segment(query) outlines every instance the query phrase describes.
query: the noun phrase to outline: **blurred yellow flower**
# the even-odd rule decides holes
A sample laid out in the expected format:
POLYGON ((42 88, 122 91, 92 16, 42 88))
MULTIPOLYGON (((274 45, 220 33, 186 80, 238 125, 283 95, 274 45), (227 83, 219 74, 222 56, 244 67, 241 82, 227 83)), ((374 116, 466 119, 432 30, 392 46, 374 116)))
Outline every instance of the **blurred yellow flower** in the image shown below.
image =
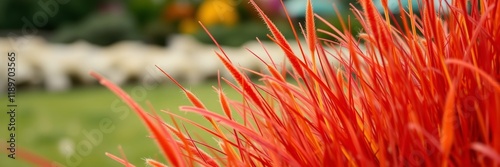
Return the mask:
POLYGON ((198 29, 200 25, 199 26, 198 22, 193 19, 187 18, 182 20, 181 21, 179 25, 179 29, 181 33, 187 34, 191 34, 195 33, 198 29))
POLYGON ((202 22, 205 26, 209 26, 217 24, 221 24, 229 26, 235 25, 239 20, 239 16, 238 12, 236 8, 236 4, 235 0, 206 0, 205 2, 201 4, 197 13, 197 19, 202 22))

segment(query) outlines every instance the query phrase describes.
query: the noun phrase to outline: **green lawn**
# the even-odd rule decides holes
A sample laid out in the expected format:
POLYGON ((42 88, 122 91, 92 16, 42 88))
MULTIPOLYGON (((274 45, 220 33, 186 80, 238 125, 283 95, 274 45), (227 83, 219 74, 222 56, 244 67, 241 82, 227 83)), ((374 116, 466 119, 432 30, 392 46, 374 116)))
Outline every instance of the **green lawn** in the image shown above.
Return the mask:
MULTIPOLYGON (((39 90, 22 90, 17 93, 16 138, 17 149, 25 149, 67 166, 122 166, 116 162, 105 156, 104 152, 110 152, 119 155, 118 146, 122 146, 129 161, 139 166, 144 166, 143 158, 155 158, 164 161, 155 143, 147 137, 148 132, 137 115, 116 97, 112 92, 100 85, 75 88, 68 92, 52 93, 39 90), (73 144, 75 153, 69 157, 62 154, 59 148, 63 140, 73 144)), ((169 83, 147 90, 141 85, 130 85, 122 87, 147 109, 146 101, 150 101, 158 112, 161 109, 167 110, 184 115, 203 124, 207 123, 202 117, 189 113, 179 112, 178 106, 190 104, 184 95, 174 84, 169 83)), ((211 82, 188 88, 205 102, 207 107, 219 112, 217 94, 211 87, 216 82, 211 82)), ((5 154, 0 157, 0 166, 32 166, 21 159, 11 160, 5 154)), ((2 142, 6 141, 8 136, 7 127, 8 115, 3 112, 0 118, 0 138, 2 142)), ((226 94, 234 98, 239 98, 235 91, 224 85, 226 94)), ((207 134, 192 126, 186 125, 189 130, 202 136, 207 134)), ((7 99, 2 96, 2 109, 7 99)), ((215 141, 210 137, 205 139, 210 142, 215 141)), ((164 117, 166 114, 159 112, 164 117)))

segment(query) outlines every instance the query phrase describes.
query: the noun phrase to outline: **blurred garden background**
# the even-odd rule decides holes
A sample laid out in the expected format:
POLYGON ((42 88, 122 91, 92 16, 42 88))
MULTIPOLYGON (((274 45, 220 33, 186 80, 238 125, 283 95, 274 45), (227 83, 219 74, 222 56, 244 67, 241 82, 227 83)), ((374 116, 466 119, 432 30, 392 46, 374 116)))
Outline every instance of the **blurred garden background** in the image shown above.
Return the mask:
MULTIPOLYGON (((178 106, 189 104, 181 91, 160 72, 154 65, 158 65, 196 94, 214 111, 219 110, 215 92, 212 87, 218 85, 214 78, 218 71, 223 69, 213 53, 214 44, 198 23, 202 22, 221 45, 227 48, 241 66, 262 71, 261 62, 244 48, 248 48, 263 56, 267 56, 255 38, 263 40, 271 55, 281 55, 280 50, 267 38, 268 30, 257 15, 248 0, 1 0, 0 5, 0 22, 1 86, 2 95, 0 99, 2 108, 7 104, 6 60, 9 52, 16 52, 16 102, 18 106, 16 116, 16 148, 18 153, 24 150, 37 154, 66 166, 118 166, 120 165, 104 155, 105 151, 120 155, 118 146, 122 146, 123 150, 129 161, 135 164, 143 164, 144 158, 153 158, 161 156, 153 140, 148 137, 148 132, 136 115, 110 91, 97 83, 87 72, 96 71, 123 87, 135 99, 145 106, 150 102, 156 111, 165 110, 187 116, 202 124, 206 124, 201 117, 189 115, 178 111, 178 106)), ((332 25, 340 26, 338 18, 346 19, 354 17, 349 9, 349 4, 356 6, 355 0, 313 0, 315 12, 327 19, 332 25), (334 10, 334 6, 343 14, 339 18, 334 10)), ((279 0, 255 0, 278 26, 288 38, 293 39, 293 34, 285 17, 279 0)), ((297 30, 305 12, 305 0, 284 0, 297 30)), ((2 111, 0 118, 0 139, 4 145, 8 138, 7 125, 9 121, 9 116, 2 111)), ((12 160, 5 154, 0 157, 0 166, 31 166, 21 159, 12 160)), ((238 93, 225 84, 221 84, 230 97, 238 99, 238 93)), ((351 20, 351 29, 353 33, 360 32, 359 25, 351 20)), ((203 137, 203 133, 192 126, 185 127, 203 137)), ((330 30, 318 21, 318 29, 330 30)), ((216 143, 213 139, 208 138, 204 140, 216 143)), ((320 33, 323 38, 329 37, 320 33)))

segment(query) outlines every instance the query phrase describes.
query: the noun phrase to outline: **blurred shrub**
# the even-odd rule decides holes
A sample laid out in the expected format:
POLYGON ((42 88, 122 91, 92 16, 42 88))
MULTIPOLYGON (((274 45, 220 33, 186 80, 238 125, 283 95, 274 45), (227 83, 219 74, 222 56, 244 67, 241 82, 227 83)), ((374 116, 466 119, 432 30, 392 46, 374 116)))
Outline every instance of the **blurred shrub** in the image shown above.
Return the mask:
POLYGON ((22 27, 23 23, 21 19, 24 16, 29 13, 33 13, 33 12, 35 8, 35 4, 30 1, 22 0, 1 0, 0 3, 0 29, 17 29, 22 27))
POLYGON ((95 44, 105 46, 121 40, 131 40, 140 38, 138 30, 133 20, 128 16, 124 14, 94 14, 91 15, 81 23, 74 25, 66 25, 59 29, 51 39, 52 42, 57 42, 64 43, 73 42, 78 39, 82 39, 95 44))
MULTIPOLYGON (((248 22, 243 22, 233 27, 224 26, 219 24, 208 28, 209 32, 217 39, 218 43, 223 45, 230 46, 239 46, 248 41, 253 40, 257 37, 261 40, 270 40, 266 35, 270 33, 266 26, 260 22, 254 21, 246 21, 248 22)), ((346 25, 348 16, 351 18, 350 25, 350 32, 356 36, 361 30, 361 25, 355 18, 353 14, 349 12, 344 12, 341 17, 346 25)), ((283 34, 289 39, 293 39, 294 37, 287 20, 274 20, 277 27, 281 28, 283 34)), ((195 35, 196 38, 202 42, 208 44, 213 44, 213 41, 209 37, 205 31, 199 30, 195 35)), ((342 31, 342 27, 340 21, 336 16, 332 17, 324 17, 328 22, 336 27, 342 31)), ((317 19, 316 24, 317 29, 322 29, 335 34, 328 26, 317 19)), ((300 32, 300 28, 299 23, 303 25, 304 20, 300 18, 294 19, 294 25, 297 32, 300 32)), ((318 33, 318 37, 336 41, 335 39, 328 35, 323 33, 318 33)), ((300 33, 298 36, 302 36, 300 33)))
POLYGON ((136 21, 140 26, 145 26, 151 22, 155 20, 159 19, 165 6, 166 5, 170 3, 175 0, 126 0, 126 8, 131 14, 131 15, 136 21))
POLYGON ((144 41, 147 43, 165 46, 167 41, 166 42, 166 37, 175 32, 175 27, 161 20, 155 20, 148 23, 143 29, 144 41))
MULTIPOLYGON (((27 20, 32 21, 35 14, 41 12, 48 14, 44 9, 39 3, 44 2, 50 4, 48 0, 38 1, 40 0, 0 0, 0 29, 20 29, 25 23, 21 20, 25 16, 27 20)), ((88 15, 93 12, 95 12, 99 4, 107 0, 71 0, 65 4, 61 4, 57 3, 57 0, 53 0, 51 5, 58 4, 57 5, 57 11, 51 6, 50 9, 57 13, 53 16, 48 16, 48 21, 46 25, 37 28, 44 30, 51 30, 56 29, 59 25, 64 24, 75 23, 82 20, 88 15)))
MULTIPOLYGON (((168 7, 174 6, 176 0, 120 0, 116 1, 110 0, 71 0, 65 4, 58 4, 57 14, 49 18, 49 22, 44 27, 36 27, 43 30, 55 31, 50 41, 64 43, 71 42, 81 39, 100 45, 107 45, 120 40, 129 39, 141 39, 149 43, 163 45, 165 44, 165 39, 169 34, 183 32, 178 29, 189 29, 183 33, 196 31, 195 36, 202 41, 212 45, 212 42, 196 22, 198 19, 187 17, 195 17, 194 13, 200 9, 200 4, 205 1, 199 0, 187 0, 182 2, 193 3, 187 8, 180 8, 177 5, 178 11, 168 7), (121 4, 129 15, 109 14, 97 14, 103 5, 113 1, 121 4)), ((249 40, 254 40, 256 36, 263 40, 267 40, 268 31, 255 14, 254 10, 248 8, 249 4, 242 0, 235 0, 236 8, 240 16, 241 22, 233 27, 229 27, 221 25, 216 25, 209 27, 210 32, 224 45, 237 46, 249 40)), ((36 1, 22 0, 0 0, 0 29, 20 29, 24 24, 21 18, 25 17, 29 20, 32 20, 33 15, 38 12, 44 12, 43 7, 38 4, 40 2, 49 2, 49 0, 36 1)), ((275 16, 273 20, 284 26, 283 30, 289 30, 287 20, 280 20, 275 16)), ((336 18, 326 18, 333 24, 340 27, 340 25, 336 18)), ((359 24, 353 23, 353 32, 359 31, 359 24)), ((339 0, 344 4, 354 2, 356 0, 339 0)), ((294 37, 290 32, 282 32, 289 37, 294 37)), ((325 27, 317 20, 318 28, 325 27)), ((276 16, 280 15, 278 11, 274 11, 276 16)), ((300 18, 296 21, 304 22, 300 18)), ((273 11, 265 11, 269 13, 273 13, 273 11)), ((297 25, 296 29, 301 30, 297 25)), ((263 0, 259 2, 269 2, 263 0)))
MULTIPOLYGON (((229 27, 229 26, 220 25, 215 25, 208 28, 209 32, 216 38, 219 44, 229 46, 239 46, 248 41, 253 40, 257 37, 261 40, 269 40, 266 34, 270 34, 266 26, 260 22, 249 21, 245 22, 241 22, 239 25, 229 27)), ((194 36, 199 40, 204 43, 209 44, 213 44, 213 41, 209 37, 205 31, 199 30, 194 36)), ((283 28, 282 33, 288 38, 293 38, 292 32, 288 29, 283 28)), ((275 24, 279 27, 289 27, 287 22, 281 21, 276 21, 275 24)))

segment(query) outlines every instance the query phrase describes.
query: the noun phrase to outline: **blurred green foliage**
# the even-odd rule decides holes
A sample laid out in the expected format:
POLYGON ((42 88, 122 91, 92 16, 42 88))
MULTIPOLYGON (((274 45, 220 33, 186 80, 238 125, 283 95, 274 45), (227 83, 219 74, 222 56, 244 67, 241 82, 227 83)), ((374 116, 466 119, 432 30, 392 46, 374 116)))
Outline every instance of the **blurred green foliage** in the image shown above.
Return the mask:
MULTIPOLYGON (((144 166, 144 158, 150 158, 161 159, 162 155, 154 140, 150 138, 146 127, 133 110, 132 110, 115 95, 103 86, 79 87, 66 92, 52 93, 41 90, 20 91, 17 95, 18 106, 17 119, 17 149, 24 149, 51 160, 56 161, 65 166, 120 166, 120 164, 103 154, 109 152, 119 156, 118 146, 122 146, 125 154, 130 162, 140 166, 144 166), (109 133, 104 133, 100 141, 92 144, 90 148, 82 147, 80 143, 92 141, 84 132, 99 130, 99 122, 104 119, 112 120, 113 131, 109 133), (60 150, 61 144, 66 138, 73 142, 75 154, 67 158, 60 150), (80 157, 80 163, 75 162, 76 157, 80 157), (83 152, 91 152, 87 155, 81 154, 83 152), (76 164, 68 163, 69 159, 76 164)), ((154 107, 156 112, 168 123, 172 123, 170 118, 160 110, 168 111, 190 119, 204 126, 210 126, 209 122, 200 115, 179 111, 179 106, 191 104, 179 88, 172 84, 166 84, 158 85, 152 89, 146 89, 141 85, 124 85, 123 89, 142 106, 150 111, 147 105, 149 101, 154 107), (146 90, 141 92, 137 96, 137 90, 146 90)), ((188 88, 203 101, 207 108, 219 113, 221 112, 218 101, 216 92, 211 87, 217 82, 209 82, 188 88)), ((181 120, 178 124, 184 124, 195 138, 201 137, 212 146, 216 146, 217 142, 206 132, 181 120)), ((33 166, 18 156, 15 160, 9 159, 5 154, 0 153, 0 167, 33 166)), ((241 100, 241 96, 227 84, 221 84, 227 96, 235 100, 241 100)), ((0 138, 2 142, 6 141, 7 128, 0 128, 0 138)), ((0 117, 0 122, 7 122, 9 117, 0 117)), ((3 102, 6 98, 0 98, 3 102)))
POLYGON ((154 21, 150 21, 143 29, 143 33, 142 31, 143 36, 143 40, 147 43, 149 43, 161 45, 167 45, 166 37, 170 35, 171 34, 176 32, 175 27, 168 23, 164 22, 160 20, 152 20, 154 21))
POLYGON ((20 29, 25 24, 22 20, 23 16, 29 20, 33 20, 33 16, 38 12, 43 12, 47 14, 46 10, 44 10, 43 6, 52 6, 49 10, 58 11, 53 17, 49 16, 48 23, 45 25, 37 28, 44 30, 53 30, 62 24, 75 23, 80 21, 90 14, 94 12, 98 9, 98 5, 107 0, 67 0, 68 2, 64 4, 61 4, 56 0, 2 0, 0 2, 0 29, 20 29), (42 4, 52 4, 50 5, 40 5, 42 4))
POLYGON ((158 19, 159 19, 162 14, 163 10, 167 4, 168 4, 175 0, 127 0, 126 3, 126 10, 133 14, 132 15, 139 25, 146 25, 158 19))
MULTIPOLYGON (((208 28, 208 31, 212 34, 219 44, 229 46, 239 46, 246 42, 250 40, 254 40, 258 38, 261 40, 269 40, 266 34, 271 34, 264 23, 260 22, 252 21, 250 22, 245 22, 241 23, 234 27, 228 27, 220 25, 216 25, 208 28)), ((277 20, 275 23, 277 27, 279 27, 283 34, 289 39, 293 38, 293 34, 288 23, 288 22, 277 20)), ((212 44, 213 42, 204 30, 200 30, 195 35, 196 38, 202 42, 208 44, 212 44)))
MULTIPOLYGON (((82 39, 98 45, 108 45, 121 40, 141 40, 151 44, 166 45, 166 40, 169 35, 179 32, 179 23, 183 18, 170 18, 169 14, 176 13, 168 7, 180 1, 172 0, 0 0, 0 30, 21 30, 25 25, 26 20, 33 22, 35 16, 41 12, 48 16, 48 24, 35 28, 50 34, 50 42, 69 43, 82 39), (49 16, 47 9, 56 12, 53 16, 49 16)), ((253 40, 257 37, 262 40, 267 40, 268 29, 257 16, 254 9, 244 0, 238 0, 236 4, 240 15, 241 23, 231 27, 220 25, 208 27, 210 32, 214 35, 221 45, 238 46, 249 40, 253 40)), ((270 16, 280 28, 287 38, 293 37, 287 20, 281 17, 270 16)), ((202 42, 209 44, 213 43, 203 29, 199 28, 194 36, 202 42)), ((341 27, 333 11, 328 19, 335 27, 341 27)), ((340 0, 342 8, 346 8, 350 2, 355 6, 360 6, 355 0, 340 0)), ((204 0, 185 0, 181 2, 188 2, 196 9, 204 0)), ((299 36, 302 36, 297 22, 305 22, 300 18, 296 18, 294 24, 299 36)), ((320 29, 331 30, 318 20, 316 26, 320 29)), ((359 24, 352 22, 352 32, 359 32, 359 24)), ((330 38, 328 35, 318 34, 324 38, 330 38)), ((346 19, 347 14, 343 14, 341 18, 346 19)))
POLYGON ((129 16, 122 14, 92 14, 87 18, 80 23, 76 24, 71 24, 63 26, 57 31, 55 32, 50 41, 55 42, 59 42, 68 43, 76 41, 82 39, 95 44, 104 46, 109 45, 115 42, 123 40, 135 40, 140 39, 140 35, 136 26, 135 22, 129 16))

